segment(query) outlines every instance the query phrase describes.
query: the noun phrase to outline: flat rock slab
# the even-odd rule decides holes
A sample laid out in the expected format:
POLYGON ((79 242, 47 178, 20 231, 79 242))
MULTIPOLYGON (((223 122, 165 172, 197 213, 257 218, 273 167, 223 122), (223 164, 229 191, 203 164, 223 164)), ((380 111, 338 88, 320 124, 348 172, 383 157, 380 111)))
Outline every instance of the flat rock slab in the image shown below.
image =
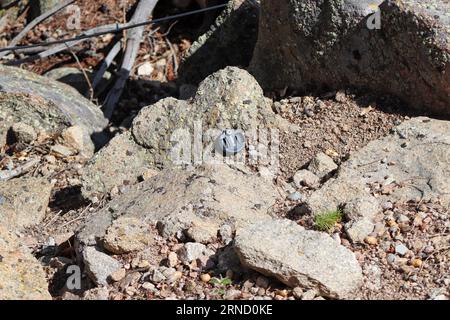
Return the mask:
POLYGON ((183 170, 174 168, 164 170, 158 175, 131 188, 128 192, 117 197, 91 218, 86 221, 76 234, 76 242, 82 251, 84 246, 102 245, 104 239, 108 229, 118 217, 131 217, 149 224, 159 223, 159 227, 162 234, 167 237, 175 235, 186 231, 192 227, 210 232, 211 228, 215 228, 216 234, 222 224, 226 223, 241 226, 260 220, 266 220, 270 218, 268 211, 275 201, 278 194, 274 186, 255 174, 233 169, 226 165, 215 165, 183 170))
POLYGON ((443 0, 424 1, 416 0, 387 1, 335 0, 320 1, 312 0, 266 0, 261 3, 261 11, 258 40, 252 62, 249 69, 265 90, 287 88, 301 90, 317 89, 320 91, 353 87, 369 89, 376 93, 392 94, 401 98, 413 108, 422 112, 445 115, 450 115, 450 16, 450 2, 443 0), (379 4, 380 25, 369 28, 372 22, 379 4))
POLYGON ((445 205, 450 204, 450 122, 422 117, 418 117, 404 122, 395 128, 391 134, 381 139, 370 142, 367 146, 353 153, 348 160, 341 165, 336 178, 328 180, 322 188, 312 194, 307 203, 311 211, 316 214, 324 211, 335 210, 346 203, 358 198, 366 198, 371 196, 370 185, 377 184, 390 190, 389 194, 381 194, 377 197, 380 203, 390 200, 391 202, 413 200, 417 198, 427 200, 437 198, 445 205))
POLYGON ((353 253, 333 240, 328 234, 304 229, 304 228, 289 220, 271 220, 253 224, 237 231, 235 242, 235 249, 243 265, 264 274, 278 279, 287 285, 293 287, 301 287, 307 289, 315 289, 323 296, 334 298, 346 298, 362 284, 362 271, 353 253))
POLYGON ((102 194, 109 193, 114 188, 122 185, 133 184, 137 183, 139 177, 143 175, 146 170, 151 167, 151 160, 150 153, 144 148, 135 142, 130 132, 118 135, 110 140, 108 144, 97 152, 91 160, 86 165, 83 169, 82 180, 82 193, 84 197, 91 199, 95 197, 101 198, 102 194))
POLYGON ((38 178, 31 177, 27 178, 17 178, 4 182, 0 182, 0 224, 6 226, 10 230, 16 230, 25 227, 36 225, 44 218, 53 186, 46 178, 38 178))
POLYGON ((13 232, 8 230, 3 224, 0 224, 0 300, 50 300, 51 297, 48 291, 48 285, 44 271, 38 261, 32 255, 26 247, 21 245, 18 237, 13 232))
MULTIPOLYGON (((95 105, 78 93, 74 88, 54 80, 44 77, 38 75, 19 68, 11 67, 0 65, 0 116, 4 122, 14 123, 20 121, 28 124, 32 126, 36 129, 43 129, 48 130, 60 127, 67 127, 71 125, 78 125, 83 127, 90 135, 101 132, 107 126, 107 121, 99 107, 95 105)), ((99 136, 94 135, 94 139, 101 140, 99 136)))

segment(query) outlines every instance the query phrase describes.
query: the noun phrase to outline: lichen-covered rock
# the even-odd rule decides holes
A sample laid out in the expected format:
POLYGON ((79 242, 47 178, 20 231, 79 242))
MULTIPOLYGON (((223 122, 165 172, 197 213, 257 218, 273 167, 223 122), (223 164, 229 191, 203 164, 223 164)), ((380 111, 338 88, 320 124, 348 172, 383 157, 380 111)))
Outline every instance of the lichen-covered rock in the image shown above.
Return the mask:
MULTIPOLYGON (((90 199, 96 194, 109 192, 114 186, 121 185, 125 180, 132 185, 142 173, 150 169, 162 169, 173 166, 188 165, 198 165, 224 160, 214 152, 214 142, 223 130, 231 128, 242 130, 246 136, 246 145, 255 147, 255 141, 260 129, 266 130, 267 134, 273 134, 272 129, 289 128, 284 120, 272 112, 270 100, 264 97, 262 90, 254 78, 247 71, 234 67, 228 67, 211 75, 200 84, 194 98, 189 101, 166 98, 150 106, 143 108, 132 122, 131 134, 125 133, 116 137, 95 156, 87 167, 83 176, 83 194, 90 199)), ((269 162, 278 154, 267 152, 264 161, 269 162)), ((244 152, 237 155, 241 157, 238 161, 245 159, 244 152)), ((259 155, 258 161, 264 157, 259 155)))
POLYGON ((64 84, 19 68, 11 67, 0 65, 0 117, 4 123, 12 124, 20 121, 31 126, 37 131, 41 130, 52 131, 65 128, 71 125, 78 125, 84 128, 89 136, 90 135, 94 142, 102 142, 103 138, 100 132, 107 126, 107 121, 99 107, 95 105, 82 96, 74 89, 64 84))
POLYGON ((0 300, 50 300, 51 297, 48 291, 48 285, 44 271, 38 261, 32 255, 28 248, 20 244, 19 238, 2 223, 0 225, 0 300))
MULTIPOLYGON (((337 177, 326 182, 321 189, 314 192, 307 201, 308 208, 315 214, 325 211, 334 210, 358 198, 366 199, 372 197, 370 186, 378 184, 383 187, 389 187, 389 192, 384 192, 377 198, 379 203, 414 200, 418 198, 427 200, 439 198, 444 205, 448 205, 450 201, 449 167, 450 167, 450 121, 429 119, 425 117, 418 117, 404 122, 395 128, 392 133, 385 137, 371 142, 366 146, 350 155, 349 159, 340 166, 337 177)), ((376 211, 377 206, 372 207, 371 211, 376 211)))
MULTIPOLYGON (((269 101, 263 95, 263 91, 253 77, 247 71, 232 67, 228 67, 211 75, 201 83, 193 100, 189 102, 170 98, 164 99, 153 105, 142 109, 133 122, 132 133, 137 143, 147 148, 152 155, 155 166, 163 167, 175 164, 172 152, 177 149, 173 147, 187 138, 189 143, 193 142, 197 133, 203 146, 211 148, 213 141, 222 130, 229 128, 237 128, 243 130, 257 130, 260 125, 269 128, 276 127, 281 120, 272 112, 269 101)), ((187 155, 184 160, 190 161, 195 160, 192 156, 187 155)))
POLYGON ((180 83, 190 83, 197 84, 211 74, 227 66, 235 66, 246 67, 249 65, 257 39, 258 27, 259 5, 258 1, 254 0, 231 0, 228 5, 208 31, 197 39, 192 45, 184 58, 179 70, 180 78, 180 83))
POLYGON ((144 174, 150 167, 151 159, 147 150, 136 143, 132 137, 130 132, 125 133, 114 137, 108 144, 95 154, 93 158, 89 161, 83 169, 82 180, 82 192, 85 197, 91 199, 97 196, 100 198, 103 194, 107 194, 116 186, 135 184, 140 176, 144 174))
POLYGON ((369 89, 377 93, 388 93, 400 97, 412 107, 426 113, 450 115, 450 97, 449 93, 450 79, 450 18, 448 14, 450 10, 450 2, 443 0, 424 1, 414 0, 363 0, 266 0, 261 3, 261 11, 258 39, 250 69, 264 89, 278 89, 288 87, 292 89, 305 90, 311 89, 326 90, 353 87, 369 89), (380 14, 380 26, 374 19, 380 14), (378 5, 380 5, 378 13, 374 13, 378 5))
POLYGON ((46 209, 48 205, 53 185, 44 178, 38 178, 31 177, 27 178, 17 178, 4 182, 0 182, 0 224, 8 227, 8 229, 13 230, 36 225, 41 222, 45 215, 46 209))
POLYGON ((141 250, 147 247, 152 242, 151 234, 149 231, 149 226, 145 223, 135 218, 125 217, 121 217, 116 220, 113 223, 107 230, 103 243, 105 249, 115 254, 123 254, 141 250))
POLYGON ((328 234, 305 229, 292 221, 286 219, 260 222, 250 225, 237 231, 235 242, 235 249, 243 265, 269 276, 274 277, 292 287, 301 287, 307 289, 315 289, 323 296, 334 298, 347 298, 362 284, 362 271, 353 253, 333 240, 328 234))
POLYGON ((167 237, 175 235, 179 232, 183 233, 193 226, 206 228, 211 231, 214 227, 216 232, 225 221, 238 227, 260 220, 266 220, 270 218, 268 211, 275 202, 278 194, 274 186, 256 175, 231 168, 226 165, 209 165, 190 169, 180 169, 174 168, 166 169, 156 176, 133 187, 127 192, 117 197, 110 202, 101 210, 86 221, 76 234, 76 242, 81 251, 86 246, 101 245, 108 229, 118 217, 131 217, 149 224, 163 222, 167 230, 161 233, 167 237))

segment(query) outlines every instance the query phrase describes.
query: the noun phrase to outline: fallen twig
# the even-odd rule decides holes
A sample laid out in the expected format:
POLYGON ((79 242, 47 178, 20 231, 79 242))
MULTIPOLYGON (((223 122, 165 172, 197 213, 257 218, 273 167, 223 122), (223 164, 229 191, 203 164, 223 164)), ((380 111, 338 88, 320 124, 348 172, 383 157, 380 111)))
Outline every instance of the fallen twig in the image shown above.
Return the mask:
MULTIPOLYGON (((12 61, 5 64, 9 65, 17 65, 28 62, 33 61, 37 59, 42 59, 68 49, 90 38, 82 38, 84 39, 79 39, 71 41, 64 42, 60 44, 54 46, 49 49, 32 56, 23 59, 12 61)), ((86 36, 92 35, 101 32, 111 32, 118 28, 118 24, 108 24, 110 25, 105 25, 94 28, 83 32, 81 35, 86 36)))
MULTIPOLYGON (((144 26, 141 26, 127 31, 126 42, 126 49, 122 63, 118 74, 118 78, 113 87, 106 97, 103 111, 106 118, 110 119, 111 118, 117 103, 122 93, 135 61, 143 35, 144 26)), ((146 21, 150 18, 158 0, 141 0, 138 4, 132 17, 130 23, 138 23, 146 21)))
MULTIPOLYGON (((15 37, 11 40, 9 46, 14 46, 18 44, 27 33, 37 25, 43 21, 50 17, 56 13, 74 2, 76 1, 74 0, 67 0, 62 3, 54 7, 33 20, 15 37)), ((0 52, 0 58, 1 58, 11 52, 12 51, 3 51, 5 52, 0 52)))
POLYGON ((0 181, 7 181, 13 178, 23 174, 32 169, 35 165, 39 163, 41 161, 38 159, 33 159, 14 169, 10 170, 4 170, 0 171, 0 181))

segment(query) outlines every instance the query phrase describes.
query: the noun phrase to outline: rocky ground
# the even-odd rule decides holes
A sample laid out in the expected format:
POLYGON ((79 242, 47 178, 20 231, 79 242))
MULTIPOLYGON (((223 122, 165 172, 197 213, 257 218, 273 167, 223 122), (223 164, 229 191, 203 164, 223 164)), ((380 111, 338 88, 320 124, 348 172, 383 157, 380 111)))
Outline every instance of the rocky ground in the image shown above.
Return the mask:
MULTIPOLYGON (((98 107, 75 90, 58 82, 58 67, 44 77, 0 65, 0 299, 105 299, 118 300, 141 299, 312 300, 335 299, 450 299, 450 123, 444 114, 436 118, 389 95, 358 89, 327 90, 323 92, 262 88, 253 75, 239 67, 224 67, 216 60, 201 67, 208 76, 199 83, 178 83, 171 67, 165 67, 171 58, 162 34, 156 33, 152 44, 161 47, 150 60, 154 71, 146 75, 135 72, 112 122, 108 124, 98 107), (246 146, 241 155, 232 160, 214 153, 212 145, 220 129, 240 128, 246 133, 246 146), (196 137, 196 124, 201 119, 200 145, 182 149, 187 137, 196 137), (202 163, 191 163, 200 148, 202 163), (173 164, 174 155, 188 161, 173 164), (254 128, 267 130, 254 138, 254 128), (82 272, 79 279, 71 277, 78 269, 82 272), (173 135, 180 129, 187 129, 180 135, 173 135)), ((247 1, 237 1, 218 18, 223 34, 237 21, 224 19, 232 12, 254 12, 253 4, 246 7, 247 1)), ((43 74, 59 64, 79 68, 60 57, 26 65, 26 69, 43 74)), ((189 52, 188 37, 176 30, 173 40, 178 36, 177 54, 191 56, 205 44, 202 37, 189 52)), ((111 15, 103 15, 89 6, 90 1, 81 1, 86 12, 97 17, 93 24, 119 19, 121 10, 110 4, 111 15)), ((96 66, 96 61, 82 58, 83 67, 96 66)), ((56 19, 39 27, 43 34, 56 19)), ((84 83, 69 81, 77 89, 84 83)), ((288 81, 297 81, 296 76, 288 75, 288 81)), ((259 39, 259 51, 266 42, 259 39)), ((259 54, 250 68, 257 66, 259 54)), ((409 74, 408 86, 414 81, 409 74)), ((146 43, 141 51, 149 51, 146 43)))

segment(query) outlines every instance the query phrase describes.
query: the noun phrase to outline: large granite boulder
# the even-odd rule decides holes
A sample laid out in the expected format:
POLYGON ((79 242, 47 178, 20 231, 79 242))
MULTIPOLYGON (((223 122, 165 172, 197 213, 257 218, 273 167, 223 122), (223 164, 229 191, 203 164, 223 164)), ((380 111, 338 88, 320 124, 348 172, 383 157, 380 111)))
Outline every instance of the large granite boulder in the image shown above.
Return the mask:
POLYGON ((77 125, 81 127, 85 130, 86 134, 90 135, 94 142, 103 143, 101 132, 107 126, 107 121, 99 107, 92 103, 81 95, 74 89, 62 83, 38 75, 19 68, 11 67, 0 65, 0 128, 8 128, 12 124, 20 121, 31 126, 36 130, 54 131, 63 129, 72 125, 77 125))
POLYGON ((319 91, 352 87, 365 89, 369 89, 375 93, 392 94, 401 98, 413 108, 425 113, 450 115, 450 15, 450 2, 442 0, 425 1, 413 0, 387 1, 357 0, 262 0, 258 40, 250 67, 250 71, 265 89, 279 89, 287 87, 299 90, 319 89, 319 91))
MULTIPOLYGON (((262 89, 255 80, 247 71, 234 67, 228 67, 211 75, 200 84, 194 98, 188 101, 166 98, 154 104, 143 108, 133 121, 130 133, 125 133, 115 138, 95 156, 85 169, 82 177, 84 197, 91 198, 95 195, 110 192, 113 187, 122 185, 124 180, 131 184, 135 183, 147 169, 162 169, 173 166, 186 165, 195 165, 219 161, 214 153, 214 141, 224 129, 240 129, 245 133, 247 147, 254 143, 256 151, 259 129, 266 130, 267 135, 276 134, 280 128, 288 128, 286 122, 272 111, 270 100, 264 97, 262 89)), ((276 151, 272 153, 265 152, 270 162, 277 155, 276 151)), ((238 155, 242 161, 245 157, 245 152, 238 155)))

